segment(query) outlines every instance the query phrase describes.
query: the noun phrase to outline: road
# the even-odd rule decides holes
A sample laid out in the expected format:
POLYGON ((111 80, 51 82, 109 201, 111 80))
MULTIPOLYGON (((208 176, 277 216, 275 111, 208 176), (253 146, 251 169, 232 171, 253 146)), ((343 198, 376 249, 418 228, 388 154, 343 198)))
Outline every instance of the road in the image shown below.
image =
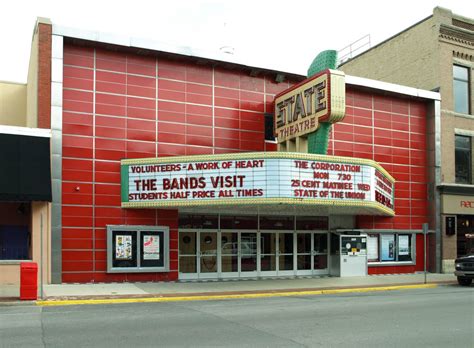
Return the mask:
POLYGON ((142 346, 153 347, 214 346, 253 347, 257 346, 276 347, 423 347, 474 347, 474 287, 463 287, 448 285, 432 289, 407 290, 355 294, 263 298, 259 299, 119 304, 52 307, 22 306, 0 306, 0 347, 117 347, 142 346))

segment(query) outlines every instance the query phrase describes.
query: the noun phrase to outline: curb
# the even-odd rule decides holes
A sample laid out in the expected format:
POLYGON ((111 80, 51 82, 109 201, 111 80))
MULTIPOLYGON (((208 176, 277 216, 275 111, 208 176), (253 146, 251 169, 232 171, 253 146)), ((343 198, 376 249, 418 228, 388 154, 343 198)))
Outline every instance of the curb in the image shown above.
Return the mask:
POLYGON ((104 304, 150 303, 167 302, 218 300, 245 299, 303 296, 341 294, 388 291, 418 289, 427 289, 436 288, 438 284, 419 284, 417 285, 405 285, 355 288, 335 289, 313 290, 273 291, 262 292, 216 294, 200 295, 170 296, 148 297, 122 298, 90 299, 62 300, 42 300, 36 301, 35 305, 44 307, 51 306, 91 305, 104 304))

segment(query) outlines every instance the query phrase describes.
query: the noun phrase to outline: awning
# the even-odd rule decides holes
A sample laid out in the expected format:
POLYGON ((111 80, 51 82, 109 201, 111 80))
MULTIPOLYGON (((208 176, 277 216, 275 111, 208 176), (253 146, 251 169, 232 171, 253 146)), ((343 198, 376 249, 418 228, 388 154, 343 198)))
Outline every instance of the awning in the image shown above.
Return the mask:
POLYGON ((50 134, 50 130, 35 129, 19 127, 10 127, 4 126, 0 128, 0 201, 52 201, 51 182, 50 134))

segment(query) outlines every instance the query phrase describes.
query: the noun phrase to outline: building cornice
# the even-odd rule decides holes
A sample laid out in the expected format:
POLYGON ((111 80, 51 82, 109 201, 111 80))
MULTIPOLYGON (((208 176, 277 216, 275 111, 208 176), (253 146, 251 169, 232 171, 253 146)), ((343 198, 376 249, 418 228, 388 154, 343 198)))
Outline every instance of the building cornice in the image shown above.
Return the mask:
POLYGON ((437 187, 441 194, 466 195, 474 195, 474 185, 460 184, 442 183, 437 186, 437 187))
POLYGON ((22 127, 16 126, 0 125, 0 134, 5 134, 16 135, 27 136, 44 137, 51 138, 51 130, 49 129, 38 128, 22 127))
POLYGON ((474 46, 474 35, 473 31, 465 29, 460 27, 443 24, 440 24, 439 34, 439 38, 445 39, 459 43, 469 46, 474 46))

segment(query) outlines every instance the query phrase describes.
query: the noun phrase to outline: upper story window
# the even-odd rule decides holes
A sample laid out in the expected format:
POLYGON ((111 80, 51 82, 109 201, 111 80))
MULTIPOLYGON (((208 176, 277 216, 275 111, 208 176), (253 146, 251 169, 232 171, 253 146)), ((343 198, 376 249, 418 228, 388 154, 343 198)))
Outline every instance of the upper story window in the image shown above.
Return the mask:
POLYGON ((275 140, 274 133, 274 125, 273 114, 269 113, 265 113, 265 140, 269 140, 273 141, 275 140))
POLYGON ((468 68, 463 66, 453 65, 453 87, 454 107, 454 111, 457 112, 467 114, 469 113, 469 72, 468 68))
POLYGON ((455 137, 455 179, 456 183, 467 184, 471 184, 471 158, 472 154, 471 147, 471 137, 467 136, 457 135, 455 137))

